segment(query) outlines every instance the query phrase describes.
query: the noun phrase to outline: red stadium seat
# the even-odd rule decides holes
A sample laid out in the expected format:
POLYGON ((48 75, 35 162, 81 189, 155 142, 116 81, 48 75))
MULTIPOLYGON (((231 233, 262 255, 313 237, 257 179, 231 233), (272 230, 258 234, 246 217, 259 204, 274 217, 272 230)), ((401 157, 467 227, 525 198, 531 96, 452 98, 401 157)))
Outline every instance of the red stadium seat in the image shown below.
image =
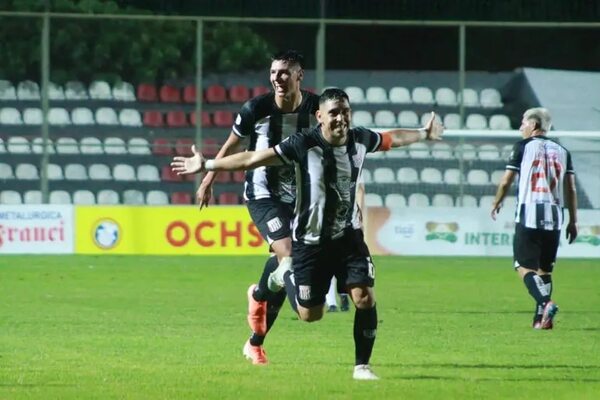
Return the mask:
POLYGON ((161 179, 162 181, 171 182, 180 182, 182 181, 182 177, 178 175, 174 172, 171 169, 170 165, 166 165, 161 168, 161 179))
POLYGON ((245 180, 245 171, 234 171, 232 174, 232 178, 233 182, 239 183, 243 183, 245 180))
POLYGON ((195 103, 196 101, 196 89, 195 85, 188 85, 184 87, 183 92, 183 101, 186 103, 195 103))
POLYGON ((244 85, 233 85, 229 90, 229 97, 231 102, 243 103, 243 102, 247 101, 250 97, 250 90, 244 85))
POLYGON ((270 89, 268 87, 262 86, 257 86, 252 89, 252 97, 255 97, 260 95, 265 94, 270 92, 270 89))
MULTIPOLYGON (((212 126, 211 118, 210 117, 210 113, 206 111, 202 111, 202 127, 208 127, 212 126)), ((196 113, 192 111, 189 115, 190 123, 192 126, 196 126, 196 113)))
POLYGON ((237 193, 229 192, 224 192, 218 195, 218 204, 223 205, 235 205, 240 203, 238 194, 237 193))
POLYGON ((145 83, 140 83, 137 88, 137 100, 139 101, 154 102, 158 101, 158 97, 157 88, 153 84, 145 83))
POLYGON ((170 127, 180 128, 183 127, 187 127, 188 125, 185 112, 180 110, 175 110, 173 111, 169 111, 167 114, 167 125, 170 127))
POLYGON ((216 140, 218 139, 210 138, 205 138, 204 140, 203 138, 202 148, 202 152, 205 156, 209 157, 213 157, 216 156, 221 146, 220 146, 218 141, 216 140))
POLYGON ((184 192, 173 192, 175 193, 171 193, 171 204, 175 204, 188 205, 192 203, 192 197, 190 193, 184 192))
POLYGON ((215 126, 218 127, 227 128, 231 128, 233 124, 234 120, 232 112, 224 110, 218 110, 213 113, 213 121, 215 126))
POLYGON ((195 143, 193 139, 185 138, 181 138, 176 140, 175 145, 175 153, 180 156, 191 156, 192 154, 191 150, 191 146, 195 143))
POLYGON ((162 127, 164 124, 162 112, 153 110, 149 110, 144 112, 143 122, 145 126, 158 127, 162 127))
POLYGON ((160 89, 160 101, 168 103, 180 103, 181 99, 180 90, 176 87, 169 85, 163 85, 160 89))
POLYGON ((220 183, 227 183, 231 182, 231 172, 227 171, 220 171, 216 176, 215 178, 215 182, 220 183))
POLYGON ((172 156, 173 152, 173 149, 170 142, 167 139, 163 138, 158 138, 153 141, 152 149, 152 153, 155 155, 164 156, 172 156))
POLYGON ((227 95, 226 90, 223 86, 219 85, 212 85, 207 87, 205 95, 206 95, 206 101, 209 103, 223 103, 227 102, 227 95))

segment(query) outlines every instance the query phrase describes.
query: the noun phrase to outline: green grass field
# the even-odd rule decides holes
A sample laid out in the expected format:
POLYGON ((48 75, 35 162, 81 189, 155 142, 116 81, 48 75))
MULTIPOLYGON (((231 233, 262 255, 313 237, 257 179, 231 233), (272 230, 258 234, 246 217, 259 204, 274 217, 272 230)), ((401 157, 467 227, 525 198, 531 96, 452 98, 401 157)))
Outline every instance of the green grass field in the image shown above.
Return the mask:
POLYGON ((599 399, 600 393, 600 266, 597 260, 560 260, 554 275, 554 298, 561 307, 553 331, 534 331, 530 326, 533 304, 507 258, 434 258, 378 257, 376 290, 380 323, 372 363, 381 381, 357 382, 351 379, 353 362, 352 313, 328 313, 322 321, 310 324, 297 321, 287 303, 265 344, 270 360, 269 366, 254 367, 241 356, 241 348, 250 333, 246 323, 246 288, 259 277, 264 257, 167 257, 1 256, 0 269, 0 399, 456 399, 599 399))

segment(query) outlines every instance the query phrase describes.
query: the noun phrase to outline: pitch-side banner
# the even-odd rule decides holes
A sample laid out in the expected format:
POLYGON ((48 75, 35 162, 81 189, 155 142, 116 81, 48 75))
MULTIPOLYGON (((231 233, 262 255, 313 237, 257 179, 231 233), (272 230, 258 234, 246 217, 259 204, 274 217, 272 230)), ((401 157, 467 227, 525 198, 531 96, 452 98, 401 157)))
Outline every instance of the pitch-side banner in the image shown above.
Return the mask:
POLYGON ((85 254, 143 254, 166 255, 228 255, 267 254, 268 246, 251 220, 246 208, 242 206, 222 207, 210 207, 201 211, 196 206, 138 206, 113 206, 109 207, 97 206, 77 206, 76 211, 76 253, 85 254))
MULTIPOLYGON (((492 220, 488 210, 476 208, 403 208, 391 209, 375 207, 367 210, 366 226, 367 242, 372 254, 387 255, 426 255, 435 256, 458 255, 497 256, 512 256, 512 246, 514 231, 514 214, 510 211, 502 210, 496 221, 492 220)), ((578 210, 579 235, 575 243, 569 245, 565 238, 563 229, 558 257, 600 257, 600 210, 578 210)), ((568 220, 566 209, 565 216, 568 220)))
POLYGON ((68 205, 0 205, 0 254, 52 254, 73 253, 74 249, 73 240, 73 207, 68 205))

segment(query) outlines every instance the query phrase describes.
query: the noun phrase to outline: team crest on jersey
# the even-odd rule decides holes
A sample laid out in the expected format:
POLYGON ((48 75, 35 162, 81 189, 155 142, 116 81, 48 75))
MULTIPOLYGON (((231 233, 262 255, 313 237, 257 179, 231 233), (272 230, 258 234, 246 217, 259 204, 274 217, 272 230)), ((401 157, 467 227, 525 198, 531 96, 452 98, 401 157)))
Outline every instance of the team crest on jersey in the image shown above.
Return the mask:
POLYGON ((311 298, 311 286, 307 285, 299 285, 298 288, 298 295, 301 300, 310 300, 311 298))

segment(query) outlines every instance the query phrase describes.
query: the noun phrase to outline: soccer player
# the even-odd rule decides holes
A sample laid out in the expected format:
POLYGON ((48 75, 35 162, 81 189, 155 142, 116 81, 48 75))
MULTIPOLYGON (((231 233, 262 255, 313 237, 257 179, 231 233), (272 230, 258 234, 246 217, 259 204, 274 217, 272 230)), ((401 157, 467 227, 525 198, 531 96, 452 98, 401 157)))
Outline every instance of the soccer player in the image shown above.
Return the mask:
MULTIPOLYGON (((263 273, 257 285, 251 285, 247 293, 249 305, 248 322, 253 333, 243 348, 243 354, 255 364, 264 364, 268 362, 263 345, 266 334, 275 322, 281 306, 285 300, 285 292, 281 291, 282 281, 275 282, 270 276, 280 263, 283 271, 291 268, 291 221, 295 196, 295 178, 293 168, 288 166, 263 166, 246 172, 244 196, 250 216, 273 253, 266 262, 263 273)), ((216 156, 217 159, 241 151, 243 139, 250 139, 247 147, 249 151, 266 149, 274 146, 293 133, 304 131, 316 123, 314 115, 318 107, 318 96, 300 89, 304 74, 303 66, 304 57, 292 49, 273 55, 270 69, 270 81, 274 91, 252 98, 242 106, 227 140, 216 156)), ((215 179, 215 171, 210 171, 205 176, 197 192, 197 199, 201 209, 209 204, 212 193, 212 185, 215 179)))
POLYGON ((532 108, 525 111, 520 128, 523 139, 515 144, 506 167, 506 171, 499 184, 490 215, 495 220, 504 198, 517 174, 519 174, 515 231, 513 247, 515 268, 536 303, 536 309, 533 320, 533 329, 552 329, 554 318, 559 308, 552 299, 552 273, 559 244, 560 233, 563 222, 563 207, 567 206, 569 214, 569 222, 566 228, 566 237, 571 244, 577 237, 577 203, 574 171, 569 150, 546 137, 551 125, 551 117, 547 109, 541 108, 532 108))
POLYGON ((359 127, 350 129, 351 111, 347 94, 340 89, 332 88, 324 91, 319 98, 319 108, 316 114, 319 124, 307 133, 293 135, 272 148, 257 151, 241 153, 215 160, 207 160, 193 147, 194 157, 175 157, 171 164, 173 170, 179 174, 189 174, 204 170, 247 170, 263 166, 294 165, 297 177, 295 214, 293 222, 293 279, 289 270, 285 275, 286 286, 294 286, 299 318, 309 322, 321 319, 324 313, 325 296, 332 276, 336 276, 344 282, 356 307, 354 323, 355 363, 353 378, 361 380, 379 379, 373 372, 369 364, 377 329, 377 315, 374 291, 374 265, 363 237, 356 200, 357 184, 367 152, 385 151, 391 148, 410 144, 423 139, 439 140, 444 128, 435 120, 434 113, 425 127, 417 130, 395 129, 382 134, 359 127))

